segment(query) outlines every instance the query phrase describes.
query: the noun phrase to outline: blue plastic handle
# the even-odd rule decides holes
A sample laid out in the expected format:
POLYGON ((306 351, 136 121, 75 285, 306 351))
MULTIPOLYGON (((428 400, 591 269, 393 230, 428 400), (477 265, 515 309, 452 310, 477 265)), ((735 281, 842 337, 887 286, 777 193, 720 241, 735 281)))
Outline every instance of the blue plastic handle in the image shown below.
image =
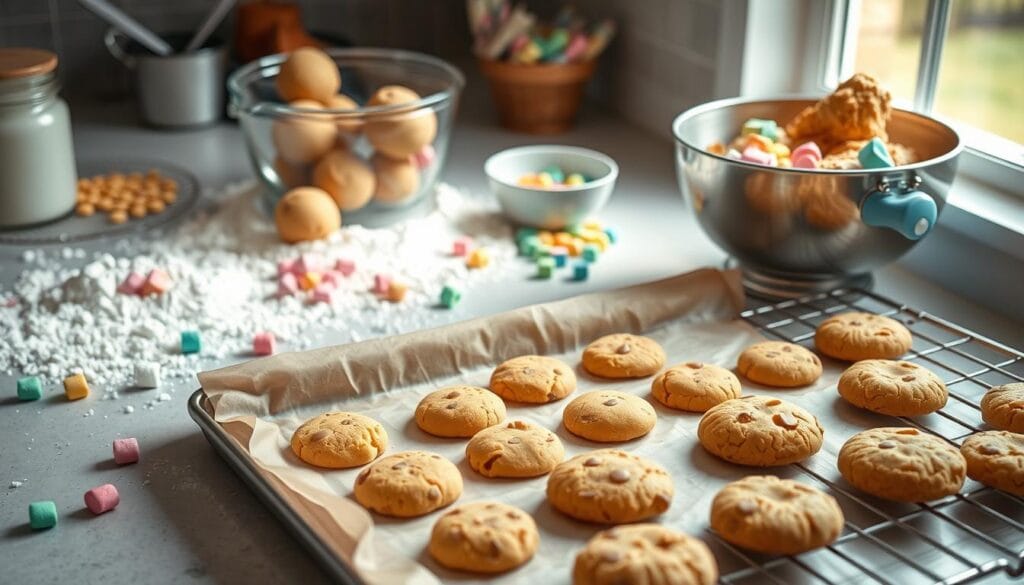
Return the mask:
POLYGON ((908 239, 917 240, 925 236, 933 227, 937 218, 937 206, 931 196, 915 189, 900 193, 877 191, 869 195, 865 200, 861 209, 862 221, 867 225, 893 229, 908 239))

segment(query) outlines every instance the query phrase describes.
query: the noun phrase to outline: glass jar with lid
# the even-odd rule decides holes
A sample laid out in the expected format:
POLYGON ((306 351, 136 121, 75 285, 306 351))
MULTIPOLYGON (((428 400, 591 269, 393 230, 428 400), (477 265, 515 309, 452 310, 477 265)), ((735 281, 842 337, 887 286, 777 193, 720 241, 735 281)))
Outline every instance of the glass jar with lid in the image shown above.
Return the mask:
POLYGON ((76 172, 68 105, 58 96, 59 84, 56 74, 57 56, 49 51, 27 48, 0 48, 0 228, 30 225, 61 218, 73 210, 76 202, 76 172))

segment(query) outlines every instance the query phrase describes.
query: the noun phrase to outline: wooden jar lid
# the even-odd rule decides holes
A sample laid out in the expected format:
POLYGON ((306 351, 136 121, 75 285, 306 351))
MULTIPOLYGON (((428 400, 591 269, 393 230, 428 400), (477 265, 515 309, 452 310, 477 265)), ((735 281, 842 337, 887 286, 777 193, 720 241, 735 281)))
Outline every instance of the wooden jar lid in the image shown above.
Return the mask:
POLYGON ((0 48, 0 79, 9 79, 33 76, 53 71, 57 66, 58 60, 57 55, 47 50, 21 47, 17 48, 0 48))

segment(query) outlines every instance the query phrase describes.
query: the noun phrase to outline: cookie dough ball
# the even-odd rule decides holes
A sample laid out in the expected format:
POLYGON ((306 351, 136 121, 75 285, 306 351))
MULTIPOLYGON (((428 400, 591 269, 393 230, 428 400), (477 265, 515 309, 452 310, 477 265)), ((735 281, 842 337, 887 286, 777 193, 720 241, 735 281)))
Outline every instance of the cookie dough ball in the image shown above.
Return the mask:
POLYGON ((374 199, 385 204, 397 205, 406 202, 419 190, 420 182, 419 172, 409 159, 397 160, 378 155, 374 155, 372 162, 376 177, 376 189, 374 193, 374 199))
MULTIPOLYGON (((271 128, 272 139, 277 155, 294 164, 307 164, 312 163, 328 152, 335 144, 337 137, 337 129, 330 120, 322 120, 306 115, 295 114, 288 117, 275 120, 271 128)), ((291 107, 321 110, 323 106, 318 102, 310 100, 297 100, 290 103, 291 107)))
MULTIPOLYGON (((437 118, 434 112, 428 108, 413 111, 373 117, 365 125, 365 134, 376 150, 383 155, 398 160, 405 160, 433 141, 437 131, 437 118)), ((422 98, 414 91, 403 86, 392 85, 382 87, 367 101, 367 106, 393 106, 417 101, 422 98)))
POLYGON ((315 167, 313 173, 313 184, 328 193, 334 200, 341 211, 346 212, 362 208, 370 201, 376 188, 376 177, 372 169, 364 162, 346 149, 334 149, 322 158, 315 167))
POLYGON ((286 60, 281 66, 276 82, 278 92, 283 100, 290 102, 296 100, 309 99, 324 103, 337 94, 341 86, 341 77, 337 66, 328 54, 318 48, 304 47, 291 52, 286 60))
MULTIPOLYGON (((325 107, 334 110, 356 110, 360 107, 354 100, 343 94, 338 94, 325 101, 325 107)), ((363 120, 339 120, 335 122, 339 133, 349 135, 355 135, 361 132, 363 127, 363 120)))
POLYGON ((307 165, 303 165, 291 163, 279 155, 277 155, 272 163, 272 167, 282 185, 290 189, 301 186, 309 185, 311 181, 310 170, 307 165))
POLYGON ((321 239, 338 229, 341 224, 341 216, 337 206, 329 194, 319 188, 311 187, 299 187, 286 193, 278 203, 275 210, 275 221, 278 233, 283 242, 290 243, 321 239))

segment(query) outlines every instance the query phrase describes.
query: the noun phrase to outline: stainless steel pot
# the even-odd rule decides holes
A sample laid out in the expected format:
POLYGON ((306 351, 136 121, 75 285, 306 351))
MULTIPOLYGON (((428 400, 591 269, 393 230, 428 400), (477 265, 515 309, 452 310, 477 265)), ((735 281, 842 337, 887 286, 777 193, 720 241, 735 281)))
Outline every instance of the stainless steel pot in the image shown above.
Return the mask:
POLYGON ((895 109, 888 127, 891 141, 913 148, 921 162, 887 169, 828 170, 784 169, 757 165, 709 153, 704 148, 715 142, 728 143, 749 118, 773 119, 785 123, 816 99, 725 99, 697 106, 680 114, 673 122, 678 180, 684 196, 707 235, 740 263, 748 289, 772 297, 791 297, 842 286, 870 284, 870 271, 900 257, 931 231, 943 207, 954 177, 962 144, 955 130, 925 115, 895 109))

